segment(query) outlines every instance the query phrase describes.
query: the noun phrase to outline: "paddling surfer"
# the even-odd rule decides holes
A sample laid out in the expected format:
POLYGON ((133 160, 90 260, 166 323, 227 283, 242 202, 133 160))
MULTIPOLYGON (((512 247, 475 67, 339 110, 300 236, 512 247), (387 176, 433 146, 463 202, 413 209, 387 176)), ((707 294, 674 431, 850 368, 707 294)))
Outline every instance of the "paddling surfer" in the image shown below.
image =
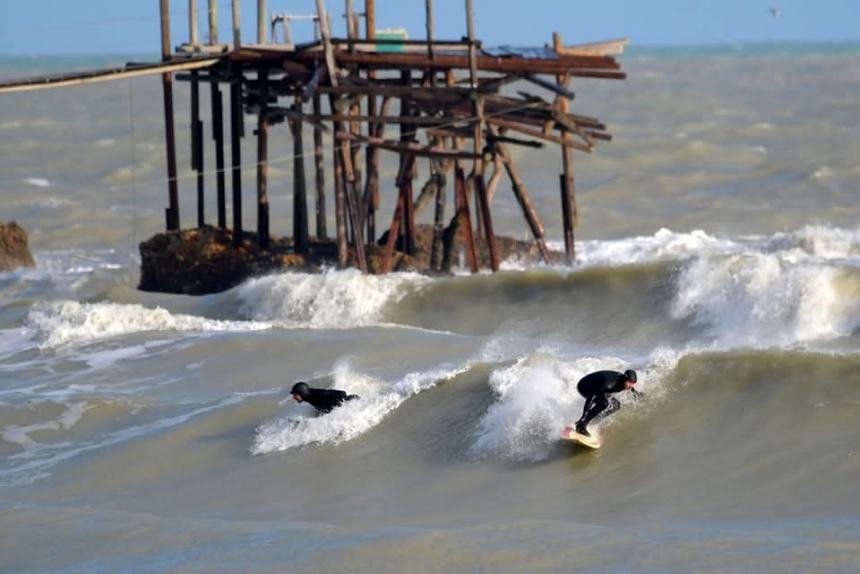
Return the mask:
POLYGON ((299 403, 306 402, 323 414, 328 413, 346 401, 357 399, 357 395, 348 395, 345 391, 333 389, 328 389, 312 388, 304 382, 299 382, 294 384, 290 392, 294 400, 299 403))
POLYGON ((579 434, 586 436, 591 436, 586 427, 597 415, 607 416, 618 410, 621 406, 620 402, 614 397, 606 397, 610 394, 629 390, 637 397, 642 395, 633 388, 637 381, 637 376, 635 370, 628 370, 623 373, 607 370, 590 373, 577 382, 577 391, 586 399, 582 416, 575 425, 575 431, 579 434))

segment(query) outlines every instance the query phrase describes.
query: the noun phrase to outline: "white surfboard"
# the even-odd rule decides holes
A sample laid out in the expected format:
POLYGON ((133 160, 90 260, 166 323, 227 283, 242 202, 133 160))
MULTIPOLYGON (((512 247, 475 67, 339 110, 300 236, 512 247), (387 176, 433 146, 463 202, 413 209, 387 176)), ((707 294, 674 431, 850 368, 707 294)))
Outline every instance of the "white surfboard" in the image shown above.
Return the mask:
POLYGON ((587 436, 580 434, 575 431, 574 426, 566 426, 561 433, 561 438, 566 441, 576 443, 592 449, 599 449, 602 445, 601 437, 593 429, 591 432, 591 436, 587 436))

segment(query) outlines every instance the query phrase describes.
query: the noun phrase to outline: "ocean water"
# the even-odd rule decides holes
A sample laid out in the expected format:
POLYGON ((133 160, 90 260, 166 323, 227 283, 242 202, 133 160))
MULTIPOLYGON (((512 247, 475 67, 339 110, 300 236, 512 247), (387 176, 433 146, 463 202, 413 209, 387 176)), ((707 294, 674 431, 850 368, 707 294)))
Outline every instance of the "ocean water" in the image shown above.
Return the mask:
MULTIPOLYGON (((150 79, 0 97, 0 220, 17 220, 28 232, 38 267, 0 274, 0 572, 856 572, 860 563, 860 174, 860 65, 857 46, 785 46, 634 50, 622 58, 628 81, 577 80, 573 112, 601 117, 616 139, 575 158, 579 215, 576 266, 553 267, 506 261, 500 273, 435 278, 412 274, 364 276, 354 270, 256 277, 225 293, 196 297, 139 292, 137 243, 162 230, 166 201, 160 82, 150 79), (578 418, 584 405, 575 383, 591 370, 636 368, 645 401, 621 395, 622 411, 600 424, 604 448, 587 452, 557 441, 562 426, 578 418), (287 389, 297 380, 344 389, 361 396, 323 418, 290 400, 287 389)), ((562 248, 558 194, 559 150, 528 150, 515 155, 553 247, 562 248)), ((292 149, 286 127, 270 131, 272 232, 290 232, 292 149)), ((182 223, 195 224, 195 182, 189 166, 187 85, 176 89, 182 223)), ((497 231, 522 238, 527 230, 506 181, 492 205, 497 231)), ((53 59, 4 59, 0 77, 58 69, 53 59)), ((253 201, 255 145, 244 140, 246 207, 253 201)), ((385 163, 382 218, 391 217, 396 165, 385 163)), ((76 66, 122 62, 120 58, 73 61, 76 66)), ((214 214, 214 193, 207 192, 207 220, 214 214)), ((247 228, 254 228, 254 209, 245 208, 247 228)))

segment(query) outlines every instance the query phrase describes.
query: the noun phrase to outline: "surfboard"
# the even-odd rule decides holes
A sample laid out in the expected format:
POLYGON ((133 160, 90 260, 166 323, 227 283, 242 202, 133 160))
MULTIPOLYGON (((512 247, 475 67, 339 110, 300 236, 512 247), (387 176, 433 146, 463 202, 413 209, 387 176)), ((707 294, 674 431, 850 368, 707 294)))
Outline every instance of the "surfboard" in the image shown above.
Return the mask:
POLYGON ((602 443, 601 437, 595 431, 591 430, 592 436, 587 436, 580 434, 575 431, 573 426, 567 426, 562 430, 561 437, 562 439, 573 443, 579 444, 592 449, 598 449, 601 447, 602 443))

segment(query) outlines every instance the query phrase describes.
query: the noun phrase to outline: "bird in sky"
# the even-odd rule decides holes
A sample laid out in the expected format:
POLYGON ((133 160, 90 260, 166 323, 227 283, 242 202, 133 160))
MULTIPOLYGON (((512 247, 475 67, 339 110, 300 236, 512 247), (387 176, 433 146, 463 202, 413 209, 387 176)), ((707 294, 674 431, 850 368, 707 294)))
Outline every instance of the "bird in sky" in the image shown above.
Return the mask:
POLYGON ((770 7, 769 10, 771 14, 774 18, 776 18, 780 16, 780 11, 778 8, 774 7, 770 7))

